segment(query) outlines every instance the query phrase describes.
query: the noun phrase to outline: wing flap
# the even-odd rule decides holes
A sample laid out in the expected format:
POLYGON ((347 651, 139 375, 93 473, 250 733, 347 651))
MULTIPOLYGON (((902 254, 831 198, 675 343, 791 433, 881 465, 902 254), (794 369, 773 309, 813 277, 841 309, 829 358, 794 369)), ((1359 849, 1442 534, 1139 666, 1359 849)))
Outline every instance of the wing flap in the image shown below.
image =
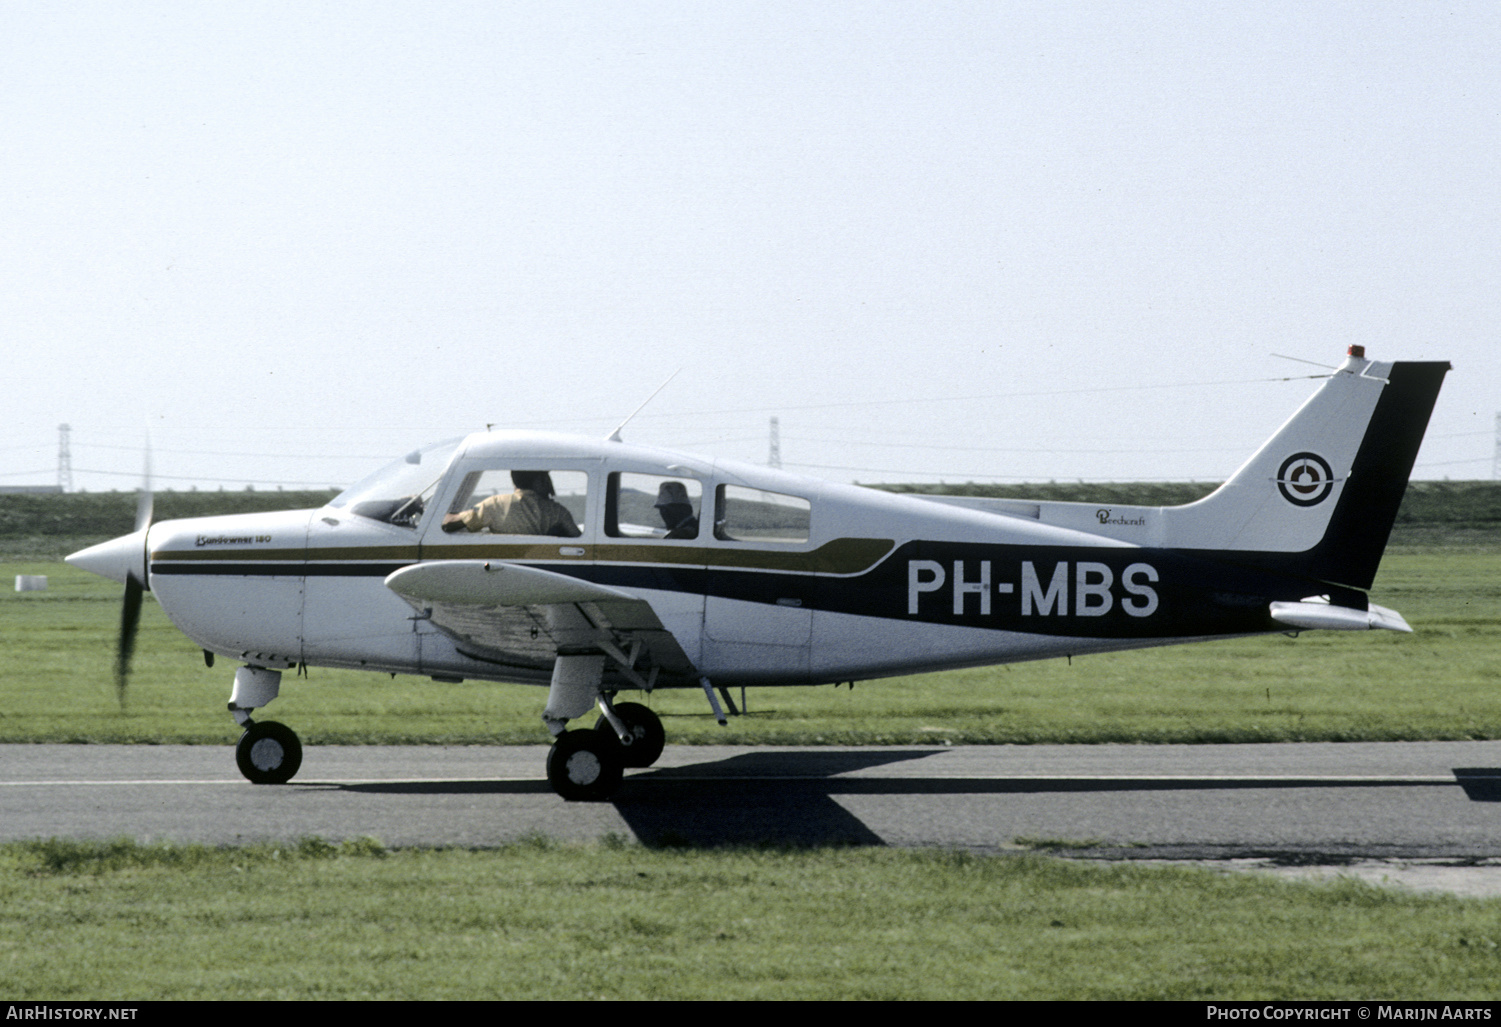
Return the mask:
MULTIPOLYGON (((533 567, 496 561, 463 560, 434 562, 404 567, 385 578, 386 585, 428 616, 433 625, 460 644, 462 653, 499 665, 546 670, 560 651, 624 651, 636 643, 645 657, 669 677, 696 681, 696 671, 680 643, 647 601, 625 591, 533 567)), ((631 674, 629 667, 611 673, 631 674)))

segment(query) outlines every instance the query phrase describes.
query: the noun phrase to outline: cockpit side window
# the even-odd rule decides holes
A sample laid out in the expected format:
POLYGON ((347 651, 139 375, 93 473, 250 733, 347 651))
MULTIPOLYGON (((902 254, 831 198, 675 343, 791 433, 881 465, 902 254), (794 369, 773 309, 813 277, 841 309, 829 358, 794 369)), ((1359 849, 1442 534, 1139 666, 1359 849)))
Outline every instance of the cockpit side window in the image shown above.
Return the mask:
POLYGON ((442 524, 444 532, 459 532, 562 537, 579 537, 587 515, 588 475, 581 471, 500 468, 470 472, 445 514, 442 524))
POLYGON ((716 489, 716 506, 714 537, 718 539, 786 543, 805 543, 810 539, 811 505, 806 498, 727 484, 716 489))
POLYGON ((612 537, 675 540, 689 540, 698 538, 703 491, 701 482, 693 478, 616 471, 609 476, 605 524, 605 535, 612 537))

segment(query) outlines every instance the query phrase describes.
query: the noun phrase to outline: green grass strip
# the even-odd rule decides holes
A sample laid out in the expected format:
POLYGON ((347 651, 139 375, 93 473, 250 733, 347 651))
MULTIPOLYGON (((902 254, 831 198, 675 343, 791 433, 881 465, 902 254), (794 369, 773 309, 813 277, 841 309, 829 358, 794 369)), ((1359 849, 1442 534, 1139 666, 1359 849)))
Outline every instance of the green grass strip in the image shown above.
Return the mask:
POLYGON ((587 847, 534 840, 494 850, 388 850, 370 839, 338 845, 311 839, 294 845, 241 848, 50 841, 0 846, 0 979, 12 1000, 726 998, 731 999, 1494 999, 1501 974, 1501 901, 1417 895, 1350 881, 1310 884, 1188 868, 1073 863, 1036 855, 982 856, 963 852, 872 848, 653 850, 615 840, 587 847))

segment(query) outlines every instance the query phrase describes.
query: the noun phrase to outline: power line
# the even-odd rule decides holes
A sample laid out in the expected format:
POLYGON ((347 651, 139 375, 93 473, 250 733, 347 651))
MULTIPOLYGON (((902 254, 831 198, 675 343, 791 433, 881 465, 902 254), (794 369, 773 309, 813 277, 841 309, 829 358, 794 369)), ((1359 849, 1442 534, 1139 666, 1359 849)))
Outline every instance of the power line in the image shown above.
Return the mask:
MULTIPOLYGON (((883 406, 977 402, 1011 399, 1032 398, 1261 384, 1272 384, 1329 378, 1329 374, 1281 377, 1189 382, 1173 382, 979 394, 858 400, 801 404, 769 403, 754 407, 733 408, 721 407, 691 411, 676 410, 662 413, 643 412, 632 420, 678 418, 733 414, 741 414, 883 406)), ((409 434, 431 432, 431 425, 399 426, 389 424, 330 427, 323 425, 293 426, 283 425, 248 425, 229 429, 238 434, 257 432, 306 432, 397 431, 409 434)), ((619 417, 601 415, 590 417, 560 416, 542 420, 508 422, 509 426, 519 428, 554 425, 562 421, 579 424, 616 424, 619 417)), ((206 426, 174 425, 172 431, 226 431, 224 424, 206 426)), ((96 430, 107 431, 127 430, 100 426, 96 430)))
MULTIPOLYGON (((278 479, 273 481, 259 480, 242 477, 220 478, 197 475, 169 475, 153 474, 153 480, 206 482, 221 484, 291 486, 318 489, 337 488, 326 479, 321 481, 292 481, 285 479, 278 479)), ((85 474, 139 479, 139 472, 113 471, 78 469, 78 473, 85 474)))
MULTIPOLYGON (((780 411, 834 409, 856 407, 935 403, 960 403, 1025 398, 1034 398, 1187 388, 1199 388, 1254 384, 1280 383, 1330 378, 1328 374, 1276 378, 1090 387, 1086 388, 999 393, 961 396, 921 397, 880 400, 861 400, 811 404, 772 404, 749 408, 719 408, 695 411, 677 411, 659 414, 642 414, 639 418, 697 417, 728 414, 763 413, 772 409, 780 411)), ((552 423, 542 421, 516 422, 516 427, 552 423)), ((583 423, 602 422, 607 418, 581 418, 576 420, 583 423)))
MULTIPOLYGON (((391 452, 374 456, 358 454, 317 454, 282 452, 271 454, 263 451, 258 453, 212 451, 188 449, 165 449, 153 447, 154 452, 160 454, 238 458, 263 458, 272 457, 279 459, 389 461, 393 459, 391 452)), ((113 450, 137 453, 141 452, 141 447, 105 444, 85 444, 84 448, 90 450, 113 450)))
POLYGON ((1415 465, 1415 468, 1426 467, 1438 467, 1480 463, 1485 462, 1491 458, 1472 458, 1474 459, 1434 462, 1425 462, 1415 465))

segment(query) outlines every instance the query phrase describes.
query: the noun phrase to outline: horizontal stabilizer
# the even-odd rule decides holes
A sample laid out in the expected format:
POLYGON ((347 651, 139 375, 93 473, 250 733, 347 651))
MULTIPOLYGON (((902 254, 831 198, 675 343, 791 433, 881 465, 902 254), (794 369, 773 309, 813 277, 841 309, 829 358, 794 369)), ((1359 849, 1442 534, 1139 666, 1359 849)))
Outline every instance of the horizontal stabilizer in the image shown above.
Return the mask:
POLYGON ((1373 604, 1366 611, 1332 605, 1323 598, 1298 601, 1275 601, 1270 603, 1270 615, 1273 620, 1297 629, 1354 630, 1385 629, 1411 633, 1412 629, 1401 615, 1393 610, 1373 604))
POLYGON ((403 598, 432 603, 514 606, 613 601, 635 601, 637 597, 627 592, 538 568, 499 561, 453 560, 423 563, 402 568, 386 577, 385 584, 403 598))

